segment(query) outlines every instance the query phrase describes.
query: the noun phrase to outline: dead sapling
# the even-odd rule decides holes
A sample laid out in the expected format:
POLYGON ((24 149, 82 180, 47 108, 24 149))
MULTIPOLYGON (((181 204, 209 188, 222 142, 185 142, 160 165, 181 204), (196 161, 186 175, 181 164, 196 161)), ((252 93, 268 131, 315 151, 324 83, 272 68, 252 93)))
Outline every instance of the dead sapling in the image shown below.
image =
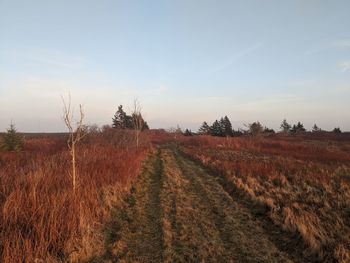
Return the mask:
POLYGON ((139 140, 140 134, 144 126, 144 120, 141 113, 142 108, 139 101, 136 99, 134 99, 134 103, 133 107, 132 114, 133 127, 135 131, 136 145, 138 149, 139 147, 139 140))
POLYGON ((86 134, 84 131, 84 127, 83 123, 84 115, 83 109, 81 103, 79 106, 79 114, 80 112, 79 120, 74 124, 73 115, 73 111, 71 108, 71 96, 69 95, 68 102, 67 104, 62 96, 62 99, 64 108, 63 109, 63 117, 65 124, 68 129, 69 133, 69 137, 67 141, 68 148, 71 156, 71 170, 70 174, 72 178, 72 183, 73 191, 75 191, 77 183, 76 155, 76 146, 86 134))

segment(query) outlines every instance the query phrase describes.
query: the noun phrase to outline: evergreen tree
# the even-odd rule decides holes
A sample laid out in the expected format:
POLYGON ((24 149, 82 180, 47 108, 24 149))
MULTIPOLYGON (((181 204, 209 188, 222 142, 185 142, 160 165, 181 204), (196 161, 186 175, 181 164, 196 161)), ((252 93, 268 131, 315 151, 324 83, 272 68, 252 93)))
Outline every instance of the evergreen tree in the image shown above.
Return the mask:
POLYGON ((275 133, 274 129, 270 128, 269 128, 265 126, 263 132, 266 133, 274 134, 275 133))
POLYGON ((14 124, 12 123, 11 123, 9 128, 8 128, 6 133, 3 136, 2 147, 0 147, 7 151, 20 151, 23 147, 24 142, 23 141, 23 137, 19 134, 18 134, 14 124))
POLYGON ((184 136, 192 136, 193 135, 191 130, 187 129, 186 129, 184 133, 184 136))
POLYGON ((208 125, 206 121, 204 121, 200 128, 199 127, 198 133, 202 135, 209 135, 211 132, 210 126, 208 125))
POLYGON ((333 129, 333 132, 336 133, 341 133, 342 132, 340 128, 338 127, 337 127, 333 129))
POLYGON ((282 122, 280 127, 282 131, 286 133, 290 131, 291 127, 291 126, 286 120, 285 118, 282 122))
POLYGON ((233 136, 232 124, 231 123, 228 117, 226 115, 223 119, 223 126, 222 124, 223 132, 224 136, 233 136))
POLYGON ((132 124, 132 120, 131 116, 128 116, 124 110, 122 105, 120 105, 112 120, 113 122, 112 126, 113 128, 122 129, 130 128, 130 124, 132 124))
POLYGON ((299 121, 296 125, 294 124, 291 130, 292 133, 297 133, 304 132, 307 130, 303 127, 305 126, 300 122, 299 121))
POLYGON ((263 127, 259 121, 255 121, 257 122, 254 122, 248 125, 249 129, 249 133, 254 136, 256 136, 262 133, 264 129, 263 128, 263 127))
MULTIPOLYGON (((122 129, 134 129, 135 123, 135 119, 134 121, 135 116, 131 116, 126 113, 123 109, 123 107, 124 106, 120 105, 117 111, 112 119, 113 122, 112 125, 113 128, 122 129)), ((143 118, 141 115, 141 120, 143 124, 142 126, 142 130, 150 129, 147 123, 143 118)))
POLYGON ((297 128, 295 124, 291 127, 290 132, 292 133, 296 133, 297 132, 297 128))
POLYGON ((148 124, 145 120, 143 126, 142 130, 149 130, 150 129, 148 124))
POLYGON ((312 128, 312 132, 318 132, 322 131, 315 123, 314 126, 312 128))
POLYGON ((216 136, 223 136, 222 127, 222 126, 218 120, 214 120, 216 121, 212 124, 210 131, 211 129, 211 135, 216 136))
MULTIPOLYGON (((135 124, 134 121, 134 116, 126 115, 126 116, 125 120, 124 125, 126 129, 134 129, 135 124)), ((142 117, 141 115, 142 123, 144 123, 144 121, 142 117)))

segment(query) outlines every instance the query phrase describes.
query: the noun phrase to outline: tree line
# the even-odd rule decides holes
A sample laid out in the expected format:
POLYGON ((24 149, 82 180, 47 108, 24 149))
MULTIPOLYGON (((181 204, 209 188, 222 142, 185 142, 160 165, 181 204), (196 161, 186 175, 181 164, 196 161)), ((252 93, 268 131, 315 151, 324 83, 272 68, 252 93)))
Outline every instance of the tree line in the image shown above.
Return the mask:
POLYGON ((206 121, 203 122, 203 123, 200 128, 199 127, 198 133, 202 135, 208 135, 224 137, 227 136, 233 136, 236 132, 233 130, 231 122, 227 116, 223 116, 225 117, 221 117, 219 120, 215 120, 210 127, 206 121))
MULTIPOLYGON (((223 116, 219 120, 215 120, 210 126, 205 120, 201 125, 198 130, 198 134, 203 135, 207 135, 223 137, 227 137, 236 136, 244 134, 249 134, 254 136, 260 134, 272 134, 276 132, 272 129, 264 126, 258 121, 245 125, 247 129, 243 129, 233 130, 231 122, 227 116, 223 116)), ((292 125, 288 123, 285 118, 280 125, 280 131, 284 133, 295 134, 299 133, 308 132, 304 126, 301 122, 296 122, 298 123, 292 125)), ((324 131, 315 124, 313 125, 311 132, 322 132, 324 131)), ((186 129, 183 135, 189 136, 194 134, 190 130, 186 129)), ((332 132, 337 133, 341 133, 340 127, 337 127, 332 130, 332 132)))

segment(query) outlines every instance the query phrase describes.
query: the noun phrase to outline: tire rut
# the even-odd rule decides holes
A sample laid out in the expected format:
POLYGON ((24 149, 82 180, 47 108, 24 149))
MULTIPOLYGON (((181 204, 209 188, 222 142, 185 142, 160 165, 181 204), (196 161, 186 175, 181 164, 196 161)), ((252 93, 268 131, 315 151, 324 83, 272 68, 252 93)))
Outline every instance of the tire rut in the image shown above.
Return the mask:
POLYGON ((160 156, 160 150, 156 155, 151 157, 145 164, 142 174, 134 186, 130 194, 126 200, 124 207, 116 211, 111 227, 109 236, 107 241, 108 251, 100 260, 95 260, 91 262, 163 262, 163 242, 162 217, 162 210, 160 196, 163 180, 163 165, 160 156))

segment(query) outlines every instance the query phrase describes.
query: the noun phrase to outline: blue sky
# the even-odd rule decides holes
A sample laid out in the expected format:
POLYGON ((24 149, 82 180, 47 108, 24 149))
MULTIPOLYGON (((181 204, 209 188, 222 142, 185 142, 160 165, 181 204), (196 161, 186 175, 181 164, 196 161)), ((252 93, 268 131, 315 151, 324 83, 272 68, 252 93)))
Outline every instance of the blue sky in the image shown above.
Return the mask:
POLYGON ((86 123, 109 124, 118 105, 122 103, 127 110, 136 96, 141 101, 145 117, 153 128, 177 126, 196 130, 203 120, 210 122, 224 115, 229 115, 235 129, 257 120, 270 127, 278 129, 280 123, 285 117, 291 123, 302 121, 308 129, 316 122, 321 128, 331 129, 338 125, 344 130, 350 130, 350 1, 294 0, 194 1, 142 1, 34 0, 30 1, 0 0, 0 130, 4 130, 12 119, 21 131, 63 131, 61 95, 66 95, 70 92, 75 105, 82 103, 85 109, 86 123))

